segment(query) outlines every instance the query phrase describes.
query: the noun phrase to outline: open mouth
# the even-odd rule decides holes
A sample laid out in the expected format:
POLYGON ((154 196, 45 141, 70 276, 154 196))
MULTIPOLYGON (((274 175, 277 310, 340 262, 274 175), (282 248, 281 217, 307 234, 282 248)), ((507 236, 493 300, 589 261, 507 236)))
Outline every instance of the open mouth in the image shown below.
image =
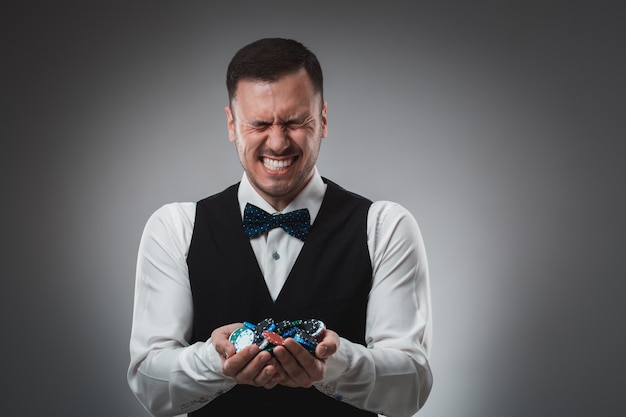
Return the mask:
POLYGON ((267 158, 263 158, 263 163, 266 168, 273 171, 278 171, 283 170, 287 168, 293 164, 294 158, 285 159, 283 160, 278 160, 267 158))

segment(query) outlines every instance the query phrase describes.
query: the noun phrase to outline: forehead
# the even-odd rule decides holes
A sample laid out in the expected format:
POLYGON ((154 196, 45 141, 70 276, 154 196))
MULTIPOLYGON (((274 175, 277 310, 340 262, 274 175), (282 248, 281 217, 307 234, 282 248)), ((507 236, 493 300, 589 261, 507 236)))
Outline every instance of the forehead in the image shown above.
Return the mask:
POLYGON ((242 80, 238 83, 235 96, 232 104, 239 111, 245 113, 254 113, 262 111, 290 111, 299 112, 313 109, 321 103, 321 95, 315 92, 313 85, 307 72, 303 69, 295 73, 283 76, 275 81, 253 80, 242 80))

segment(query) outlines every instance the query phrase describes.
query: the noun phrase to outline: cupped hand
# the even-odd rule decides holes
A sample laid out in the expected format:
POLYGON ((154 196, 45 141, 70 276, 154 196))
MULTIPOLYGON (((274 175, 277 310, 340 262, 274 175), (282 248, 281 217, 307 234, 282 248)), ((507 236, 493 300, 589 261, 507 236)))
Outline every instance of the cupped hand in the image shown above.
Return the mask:
POLYGON ((270 389, 277 385, 280 377, 277 370, 276 362, 269 352, 261 351, 258 346, 254 345, 248 346, 237 353, 234 346, 229 340, 229 337, 232 332, 244 325, 241 323, 234 323, 217 328, 212 332, 211 339, 216 350, 222 359, 222 373, 226 376, 234 379, 237 384, 245 384, 270 389))
POLYGON ((282 346, 278 346, 274 348, 273 353, 277 363, 277 372, 280 377, 278 383, 282 385, 293 387, 302 387, 307 388, 313 385, 314 382, 322 380, 325 376, 326 372, 326 360, 335 353, 339 347, 340 340, 337 333, 326 328, 318 337, 319 342, 316 347, 314 355, 312 354, 292 338, 286 338, 282 346))

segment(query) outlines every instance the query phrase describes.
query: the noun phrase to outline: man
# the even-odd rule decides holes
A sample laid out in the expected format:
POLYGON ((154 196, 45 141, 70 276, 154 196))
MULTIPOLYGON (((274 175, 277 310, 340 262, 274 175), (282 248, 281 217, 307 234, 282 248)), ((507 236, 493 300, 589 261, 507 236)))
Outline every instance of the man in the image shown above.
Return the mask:
POLYGON ((431 310, 428 271, 423 242, 415 219, 402 207, 389 201, 374 202, 346 190, 317 173, 316 162, 322 140, 327 135, 327 108, 323 96, 323 76, 317 57, 299 42, 274 37, 250 43, 235 54, 226 72, 229 105, 226 109, 229 139, 234 143, 244 172, 240 182, 219 193, 195 203, 172 203, 156 211, 147 222, 139 249, 128 383, 142 404, 156 417, 188 413, 193 416, 253 415, 276 416, 311 412, 321 415, 362 416, 411 416, 426 402, 432 383, 429 356, 431 336, 431 310), (307 342, 274 334, 275 322, 299 323, 308 319, 321 325, 318 334, 307 342), (247 223, 247 217, 276 219, 284 212, 305 222, 300 226, 287 224, 288 218, 270 226, 247 223), (247 328, 255 330, 255 342, 242 343, 232 336, 247 328), (270 330, 260 324, 273 323, 270 330))

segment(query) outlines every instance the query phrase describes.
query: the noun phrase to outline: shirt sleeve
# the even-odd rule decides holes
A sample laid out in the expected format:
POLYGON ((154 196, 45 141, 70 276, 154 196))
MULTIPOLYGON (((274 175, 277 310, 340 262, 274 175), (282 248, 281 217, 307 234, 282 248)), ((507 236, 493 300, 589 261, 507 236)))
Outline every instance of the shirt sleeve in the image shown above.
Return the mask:
POLYGON ((234 380, 221 375, 221 360, 209 340, 189 345, 193 314, 191 292, 186 259, 195 219, 195 203, 172 203, 162 207, 151 216, 145 226, 139 246, 136 275, 134 307, 130 343, 130 361, 127 377, 131 390, 146 409, 154 416, 174 416, 188 413, 197 409, 234 386, 234 380))
POLYGON ((412 416, 423 406, 430 392, 432 384, 432 374, 429 362, 429 354, 432 336, 431 301, 428 266, 424 244, 417 222, 403 206, 389 202, 374 202, 368 214, 368 245, 373 268, 373 281, 367 310, 366 337, 367 346, 356 344, 342 338, 338 352, 329 359, 325 378, 315 385, 320 391, 357 407, 389 416, 412 416))

